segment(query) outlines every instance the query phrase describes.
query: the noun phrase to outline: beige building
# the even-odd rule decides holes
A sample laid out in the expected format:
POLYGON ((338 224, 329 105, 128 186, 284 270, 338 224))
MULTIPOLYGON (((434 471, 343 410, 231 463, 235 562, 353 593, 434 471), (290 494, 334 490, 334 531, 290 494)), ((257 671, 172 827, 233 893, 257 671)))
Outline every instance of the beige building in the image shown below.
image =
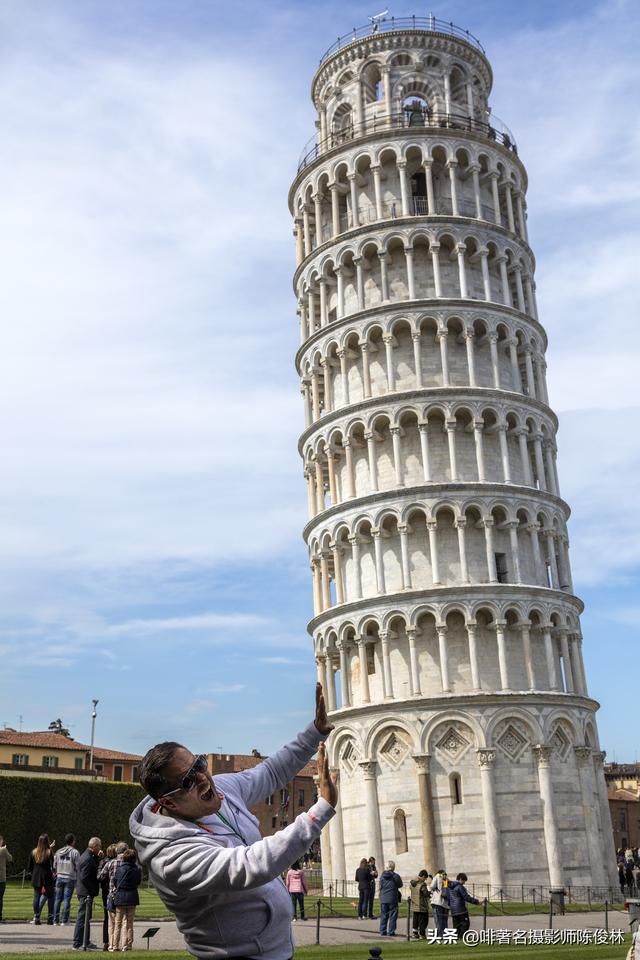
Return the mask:
POLYGON ((346 35, 324 55, 310 85, 318 131, 304 151, 288 198, 295 224, 297 297, 301 340, 297 358, 306 425, 299 444, 307 487, 309 519, 304 532, 310 555, 314 609, 309 629, 336 730, 331 739, 331 760, 340 777, 340 810, 323 836, 325 880, 351 878, 361 857, 393 858, 403 876, 442 865, 503 889, 513 884, 595 886, 617 884, 609 810, 595 716, 598 705, 589 694, 582 655, 581 602, 573 590, 569 552, 568 505, 562 497, 556 463, 557 418, 549 403, 546 380, 547 336, 537 314, 534 258, 527 231, 527 174, 511 131, 490 112, 491 66, 479 41, 465 31, 432 17, 386 20, 346 35))
POLYGON ((47 731, 21 732, 4 728, 0 733, 0 775, 41 776, 95 778, 129 782, 137 782, 137 769, 143 757, 98 747, 94 747, 94 767, 92 772, 89 765, 91 747, 59 734, 47 731))

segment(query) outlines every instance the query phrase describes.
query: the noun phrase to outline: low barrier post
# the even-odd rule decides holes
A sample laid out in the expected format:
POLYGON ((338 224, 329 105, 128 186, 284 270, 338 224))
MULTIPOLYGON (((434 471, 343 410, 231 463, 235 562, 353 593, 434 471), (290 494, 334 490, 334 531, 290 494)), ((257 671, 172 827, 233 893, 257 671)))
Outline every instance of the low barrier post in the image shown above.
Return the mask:
POLYGON ((321 903, 321 899, 318 897, 316 905, 316 939, 315 941, 316 945, 320 945, 320 921, 321 903))
POLYGON ((605 911, 605 931, 609 932, 609 901, 605 899, 605 905, 604 903, 605 911))
POLYGON ((487 920, 488 902, 486 898, 483 901, 483 931, 486 931, 487 927, 487 920))
POLYGON ((407 900, 407 919, 406 938, 409 942, 411 938, 411 909, 412 905, 410 897, 407 900))

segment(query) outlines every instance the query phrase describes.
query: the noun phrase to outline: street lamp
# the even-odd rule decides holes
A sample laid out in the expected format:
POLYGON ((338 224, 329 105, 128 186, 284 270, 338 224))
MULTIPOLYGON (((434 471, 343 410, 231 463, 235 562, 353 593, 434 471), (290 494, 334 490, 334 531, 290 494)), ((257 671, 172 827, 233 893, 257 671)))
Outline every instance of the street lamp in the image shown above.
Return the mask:
POLYGON ((93 771, 94 747, 95 723, 97 715, 96 708, 99 701, 98 699, 92 699, 92 716, 91 735, 90 754, 90 758, 89 769, 93 771))

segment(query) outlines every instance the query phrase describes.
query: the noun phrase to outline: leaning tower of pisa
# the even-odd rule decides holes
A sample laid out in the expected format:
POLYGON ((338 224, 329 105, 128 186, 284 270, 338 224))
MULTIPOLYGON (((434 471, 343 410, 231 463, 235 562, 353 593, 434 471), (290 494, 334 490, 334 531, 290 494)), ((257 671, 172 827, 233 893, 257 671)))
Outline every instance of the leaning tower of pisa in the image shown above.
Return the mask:
POLYGON ((549 405, 545 372, 546 335, 536 312, 534 256, 527 237, 527 175, 513 135, 488 107, 493 75, 482 45, 467 32, 432 18, 392 19, 342 37, 324 55, 311 83, 318 131, 304 152, 290 194, 297 258, 295 284, 302 342, 297 356, 306 420, 300 443, 310 516, 304 532, 310 555, 314 609, 309 628, 334 725, 330 756, 340 782, 340 808, 322 848, 325 880, 352 878, 361 857, 392 858, 403 877, 441 867, 506 890, 512 885, 603 886, 615 882, 612 833, 595 718, 598 705, 588 694, 582 654, 581 602, 573 593, 566 526, 570 510, 560 493, 556 463, 556 416, 549 405))

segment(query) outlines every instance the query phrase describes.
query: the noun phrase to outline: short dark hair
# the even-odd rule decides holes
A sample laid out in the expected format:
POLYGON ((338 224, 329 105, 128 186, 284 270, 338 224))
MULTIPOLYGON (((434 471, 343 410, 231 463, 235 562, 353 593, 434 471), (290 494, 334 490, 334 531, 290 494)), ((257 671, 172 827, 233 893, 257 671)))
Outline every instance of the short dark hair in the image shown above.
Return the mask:
POLYGON ((456 880, 463 883, 466 883, 468 879, 467 875, 462 872, 457 875, 456 880))
POLYGON ((185 749, 182 744, 171 741, 167 741, 155 745, 145 754, 139 769, 139 778, 140 782, 149 795, 155 799, 159 799, 167 789, 172 786, 165 778, 166 767, 170 764, 177 749, 185 749))
POLYGON ((420 871, 418 875, 420 877, 425 877, 429 876, 428 871, 423 869, 423 870, 420 871))
POLYGON ((137 858, 135 850, 131 848, 127 848, 127 849, 122 855, 122 860, 127 863, 135 863, 137 858))
POLYGON ((71 833, 69 833, 65 835, 64 839, 64 843, 67 845, 71 845, 75 843, 75 837, 76 836, 71 833))

